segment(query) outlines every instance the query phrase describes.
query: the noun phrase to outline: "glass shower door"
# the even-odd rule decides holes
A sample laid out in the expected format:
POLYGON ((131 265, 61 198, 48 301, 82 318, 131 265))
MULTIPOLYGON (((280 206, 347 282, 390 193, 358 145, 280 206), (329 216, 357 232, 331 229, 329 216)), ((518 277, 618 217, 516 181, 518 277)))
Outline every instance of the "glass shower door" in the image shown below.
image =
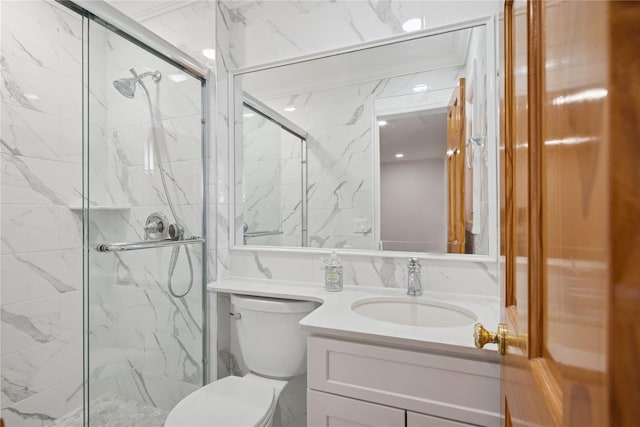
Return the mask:
POLYGON ((87 338, 85 352, 87 383, 87 412, 90 425, 162 425, 167 414, 182 398, 203 385, 203 243, 196 238, 203 235, 203 81, 95 21, 90 21, 86 57, 88 124, 85 133, 85 173, 86 305, 85 330, 87 338))

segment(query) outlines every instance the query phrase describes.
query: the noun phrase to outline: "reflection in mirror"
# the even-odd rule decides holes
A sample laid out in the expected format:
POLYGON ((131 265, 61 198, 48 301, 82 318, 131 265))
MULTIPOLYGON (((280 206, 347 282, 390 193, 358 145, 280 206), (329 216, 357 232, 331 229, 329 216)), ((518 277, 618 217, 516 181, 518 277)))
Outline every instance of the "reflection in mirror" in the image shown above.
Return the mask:
POLYGON ((446 167, 445 160, 447 141, 447 110, 442 108, 435 108, 388 115, 378 115, 380 159, 379 163, 380 185, 380 236, 377 240, 381 241, 381 249, 420 252, 442 253, 447 251, 446 215, 442 207, 446 205, 446 167))
POLYGON ((495 167, 487 153, 487 44, 485 26, 470 28, 237 75, 235 79, 235 244, 358 249, 442 253, 489 254, 490 213, 488 168, 495 167))
POLYGON ((267 108, 254 102, 250 105, 245 101, 242 112, 243 136, 241 149, 236 151, 236 165, 238 176, 242 177, 236 184, 236 197, 241 221, 240 238, 243 245, 294 246, 306 246, 306 235, 303 229, 303 189, 305 184, 302 178, 306 168, 303 162, 305 156, 306 146, 304 138, 288 129, 268 116, 269 112, 267 108))

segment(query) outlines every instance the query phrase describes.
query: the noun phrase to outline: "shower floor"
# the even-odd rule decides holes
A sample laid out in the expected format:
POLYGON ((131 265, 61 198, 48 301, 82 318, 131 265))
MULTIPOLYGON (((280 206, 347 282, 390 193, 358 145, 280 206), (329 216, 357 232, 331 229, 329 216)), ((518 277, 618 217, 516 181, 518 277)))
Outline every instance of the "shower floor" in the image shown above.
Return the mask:
MULTIPOLYGON (((132 426, 141 427, 153 427, 162 426, 169 412, 165 410, 147 404, 132 400, 115 393, 107 393, 91 401, 90 405, 90 427, 128 427, 132 426)), ((81 407, 46 425, 44 427, 83 427, 83 412, 81 407)))

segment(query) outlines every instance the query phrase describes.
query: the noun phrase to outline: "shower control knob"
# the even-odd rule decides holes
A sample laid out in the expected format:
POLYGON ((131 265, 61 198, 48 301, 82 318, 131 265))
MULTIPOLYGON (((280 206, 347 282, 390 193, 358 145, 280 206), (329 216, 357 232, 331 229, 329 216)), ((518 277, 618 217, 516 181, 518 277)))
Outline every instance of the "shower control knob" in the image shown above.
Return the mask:
POLYGON ((167 224, 168 226, 168 220, 164 214, 160 212, 155 212, 147 217, 144 227, 145 235, 145 240, 159 240, 166 239, 168 235, 167 224))
POLYGON ((144 228, 147 233, 159 232, 163 232, 164 226, 162 222, 159 223, 154 221, 150 221, 152 222, 147 223, 144 228))

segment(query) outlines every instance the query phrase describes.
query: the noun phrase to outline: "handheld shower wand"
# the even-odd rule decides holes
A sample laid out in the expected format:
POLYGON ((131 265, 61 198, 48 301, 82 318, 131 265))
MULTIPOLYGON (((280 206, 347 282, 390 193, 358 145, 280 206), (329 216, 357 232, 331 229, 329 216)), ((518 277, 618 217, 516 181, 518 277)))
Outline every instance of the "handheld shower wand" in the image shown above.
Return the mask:
MULTIPOLYGON (((180 230, 184 230, 176 211, 171 196, 169 192, 165 176, 167 173, 164 168, 158 138, 156 120, 153 111, 153 107, 149 92, 143 80, 150 76, 156 84, 160 81, 162 76, 159 71, 151 72, 137 73, 133 67, 129 69, 133 77, 126 77, 114 81, 113 84, 117 91, 127 98, 134 98, 137 83, 141 85, 146 95, 151 122, 154 150, 160 172, 161 179, 165 195, 174 220, 176 229, 180 230)), ((193 268, 191 256, 189 249, 185 247, 190 276, 189 280, 189 284, 185 292, 178 294, 173 290, 173 278, 180 252, 180 246, 175 246, 172 251, 169 263, 168 274, 168 289, 170 294, 178 299, 188 294, 193 285, 193 268)), ((183 235, 178 235, 178 239, 184 238, 183 235)))

